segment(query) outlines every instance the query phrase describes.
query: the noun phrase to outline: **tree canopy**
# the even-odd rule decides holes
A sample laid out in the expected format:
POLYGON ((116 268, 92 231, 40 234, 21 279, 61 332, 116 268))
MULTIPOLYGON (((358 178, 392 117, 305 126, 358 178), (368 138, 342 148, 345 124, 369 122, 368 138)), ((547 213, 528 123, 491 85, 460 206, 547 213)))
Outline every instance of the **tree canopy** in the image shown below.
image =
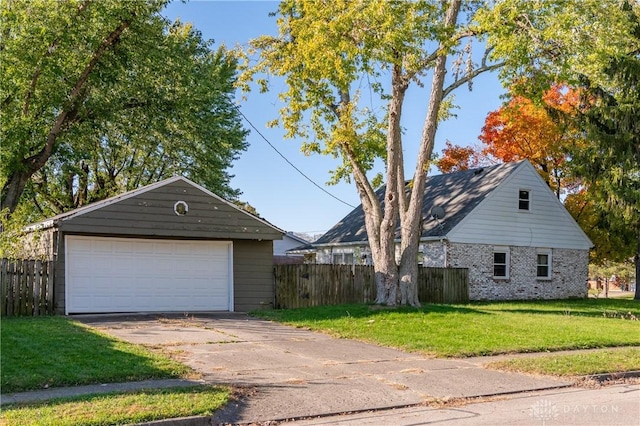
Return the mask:
POLYGON ((44 0, 15 0, 2 3, 0 31, 1 102, 0 163, 1 206, 12 213, 21 202, 36 207, 29 212, 36 217, 54 214, 177 174, 186 176, 220 195, 232 198, 239 192, 230 187, 229 166, 245 147, 245 132, 233 103, 236 61, 222 49, 212 50, 212 42, 203 40, 200 33, 187 24, 169 22, 159 14, 167 1, 159 0, 139 2, 74 0, 63 2, 44 0))
POLYGON ((484 125, 478 138, 482 143, 482 147, 464 147, 448 143, 436 165, 443 172, 463 169, 480 164, 489 164, 499 162, 508 162, 528 159, 538 171, 545 181, 558 197, 575 183, 570 177, 568 168, 569 152, 585 145, 584 134, 576 127, 571 115, 576 115, 579 102, 578 91, 560 84, 556 84, 544 92, 540 104, 522 95, 516 95, 516 89, 510 90, 510 98, 503 106, 487 115, 484 125))
MULTIPOLYGON (((303 152, 328 154, 340 158, 340 164, 332 173, 333 180, 342 179, 353 180, 359 193, 365 215, 365 223, 378 283, 378 302, 391 305, 402 304, 419 305, 416 288, 418 240, 426 169, 430 161, 438 119, 446 115, 446 107, 441 109, 445 97, 458 87, 470 82, 475 76, 498 67, 500 63, 488 63, 486 53, 480 56, 480 63, 473 62, 472 41, 475 34, 471 22, 478 5, 459 1, 443 2, 436 1, 390 2, 385 0, 361 1, 290 1, 280 2, 278 18, 279 35, 263 36, 253 41, 252 46, 258 53, 257 62, 244 74, 247 82, 260 73, 283 77, 288 87, 280 95, 285 104, 275 124, 282 124, 287 136, 303 138, 303 152), (421 87, 427 79, 431 79, 431 90, 412 182, 405 193, 405 175, 402 148, 402 110, 406 92, 412 84, 421 87), (385 176, 367 177, 376 158, 382 159, 386 166, 385 176), (395 234, 399 220, 401 233, 400 264, 396 263, 395 234), (384 202, 378 198, 374 188, 385 180, 384 202), (451 79, 445 79, 447 71, 451 71, 451 79), (371 102, 361 100, 366 94, 371 102)), ((268 88, 266 80, 258 79, 264 91, 268 88)))
MULTIPOLYGON (((625 10, 633 24, 629 39, 636 43, 626 51, 612 56, 602 70, 608 78, 605 85, 584 75, 585 101, 589 105, 578 118, 588 137, 590 143, 583 149, 573 151, 575 173, 587 182, 595 204, 603 213, 612 229, 618 229, 620 234, 628 241, 627 248, 635 245, 636 291, 635 298, 640 300, 640 235, 640 3, 626 4, 625 10)), ((624 253, 624 245, 619 250, 624 253)))
MULTIPOLYGON (((286 0, 280 3, 277 18, 279 32, 278 36, 264 36, 252 41, 251 45, 257 55, 240 82, 247 86, 256 75, 265 74, 284 78, 287 87, 279 94, 284 103, 279 118, 271 123, 283 125, 287 137, 301 138, 303 152, 333 155, 341 160, 332 178, 353 180, 360 195, 378 288, 378 303, 418 305, 416 282, 418 245, 421 236, 422 204, 427 169, 430 163, 439 121, 448 117, 454 91, 484 72, 499 69, 507 86, 526 76, 532 90, 560 81, 575 82, 577 73, 583 73, 598 81, 605 81, 601 67, 604 59, 628 46, 628 19, 617 0, 559 0, 544 2, 521 0, 503 0, 495 2, 441 1, 390 2, 385 0, 327 1, 286 0), (407 89, 419 90, 429 83, 426 95, 429 100, 422 123, 402 123, 402 110, 407 89), (415 168, 408 184, 405 178, 402 137, 403 126, 417 126, 422 128, 415 168), (366 175, 377 157, 385 161, 384 194, 380 200, 373 189, 380 180, 366 175), (400 236, 398 263, 395 243, 398 232, 400 236), (488 47, 483 53, 474 52, 477 46, 488 47)), ((261 90, 269 90, 268 79, 257 78, 261 90)))

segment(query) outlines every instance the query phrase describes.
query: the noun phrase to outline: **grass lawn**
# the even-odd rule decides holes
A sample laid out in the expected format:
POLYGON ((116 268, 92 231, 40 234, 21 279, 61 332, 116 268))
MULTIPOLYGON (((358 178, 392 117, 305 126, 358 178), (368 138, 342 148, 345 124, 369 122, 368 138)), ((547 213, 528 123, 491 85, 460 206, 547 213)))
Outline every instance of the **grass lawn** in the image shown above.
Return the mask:
POLYGON ((170 418, 200 415, 210 415, 225 404, 229 396, 229 392, 226 388, 209 386, 137 391, 133 393, 106 394, 54 400, 42 403, 4 406, 0 418, 0 424, 7 425, 26 426, 37 425, 41 426, 88 425, 117 425, 137 423, 170 418))
POLYGON ((258 316, 292 325, 326 332, 334 336, 357 339, 409 351, 444 357, 460 357, 523 352, 539 352, 591 348, 640 345, 640 302, 629 299, 579 299, 581 300, 473 303, 465 305, 426 305, 420 309, 405 308, 399 309, 375 309, 365 304, 331 306, 286 310, 260 311, 253 313, 258 316))
POLYGON ((605 349, 594 352, 564 355, 547 355, 530 358, 521 358, 489 363, 486 367, 510 371, 563 376, 580 376, 614 372, 640 371, 640 349, 634 348, 623 348, 621 349, 605 349))
POLYGON ((162 355, 156 354, 140 346, 123 342, 105 335, 70 319, 62 317, 36 317, 34 318, 3 318, 1 324, 1 348, 0 377, 1 389, 3 393, 82 384, 134 381, 155 378, 170 378, 183 376, 190 372, 189 368, 162 355))

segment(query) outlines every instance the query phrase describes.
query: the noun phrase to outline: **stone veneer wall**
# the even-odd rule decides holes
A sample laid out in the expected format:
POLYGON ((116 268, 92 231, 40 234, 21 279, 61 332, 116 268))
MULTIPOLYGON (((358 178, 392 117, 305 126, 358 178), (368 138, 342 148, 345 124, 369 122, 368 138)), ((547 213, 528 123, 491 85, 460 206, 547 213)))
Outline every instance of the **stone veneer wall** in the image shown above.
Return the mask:
POLYGON ((422 258, 422 266, 427 267, 445 267, 445 260, 446 256, 445 254, 446 242, 436 241, 438 242, 430 242, 420 243, 420 247, 419 252, 422 258))
MULTIPOLYGON (((421 251, 423 258, 423 266, 434 267, 461 267, 469 269, 469 300, 517 300, 583 298, 587 296, 588 250, 562 249, 552 249, 552 279, 540 279, 536 277, 538 248, 510 246, 510 260, 509 279, 493 279, 493 255, 495 246, 479 244, 444 243, 447 249, 447 265, 444 264, 445 259, 442 242, 421 242, 421 251)), ((349 246, 318 251, 317 263, 331 263, 331 253, 346 252, 358 253, 364 248, 349 246)))
POLYGON ((465 267, 469 269, 469 293, 470 300, 516 300, 582 298, 587 296, 588 250, 562 249, 552 249, 552 279, 540 279, 536 277, 537 248, 510 246, 510 260, 509 279, 493 279, 493 245, 467 244, 453 243, 449 245, 448 262, 450 267, 465 267))

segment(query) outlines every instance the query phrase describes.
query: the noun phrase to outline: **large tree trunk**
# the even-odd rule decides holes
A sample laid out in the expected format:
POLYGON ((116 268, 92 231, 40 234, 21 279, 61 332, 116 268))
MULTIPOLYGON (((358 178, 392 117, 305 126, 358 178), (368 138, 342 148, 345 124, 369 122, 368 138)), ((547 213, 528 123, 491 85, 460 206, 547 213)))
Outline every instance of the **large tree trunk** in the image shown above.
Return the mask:
POLYGON ((0 211, 2 211, 5 216, 10 216, 15 210, 19 202, 21 196, 29 179, 33 173, 26 171, 13 171, 8 178, 3 187, 0 197, 0 211))
POLYGON ((372 256, 374 264, 374 269, 377 293, 375 303, 390 306, 396 306, 398 303, 398 270, 395 258, 395 248, 393 242, 390 244, 384 244, 375 249, 372 246, 372 256))
POLYGON ((393 232, 389 233, 387 230, 390 226, 394 228, 397 221, 397 208, 391 207, 385 202, 385 210, 392 216, 387 218, 382 213, 382 207, 380 203, 368 182, 363 182, 357 179, 356 183, 361 199, 364 212, 365 222, 374 268, 377 292, 376 303, 395 305, 398 276, 398 272, 394 254, 395 250, 392 236, 393 232))
POLYGON ((386 273, 380 275, 376 269, 377 298, 375 303, 395 306, 402 302, 399 291, 398 270, 396 259, 395 248, 396 230, 399 219, 399 202, 404 190, 404 182, 398 179, 398 174, 403 175, 401 127, 401 118, 403 102, 408 85, 407 80, 403 79, 402 66, 396 63, 392 69, 392 94, 388 109, 387 146, 387 184, 385 192, 384 206, 385 210, 384 218, 380 225, 380 240, 382 244, 378 259, 374 258, 374 265, 379 261, 386 273))
MULTIPOLYGON (((400 209, 401 233, 400 288, 400 294, 401 303, 413 306, 420 306, 417 287, 418 266, 417 257, 420 239, 422 232, 422 219, 423 201, 427 171, 433 150, 440 106, 442 102, 446 68, 447 55, 443 53, 438 56, 433 72, 432 84, 428 108, 424 124, 410 198, 408 203, 399 203, 404 207, 400 209)), ((460 8, 461 2, 457 0, 451 2, 445 17, 445 26, 450 27, 455 25, 460 8)), ((441 46, 444 52, 447 47, 441 46)))
POLYGON ((384 209, 381 203, 362 169, 347 145, 342 147, 344 154, 349 160, 353 168, 354 179, 361 201, 364 214, 365 226, 371 251, 375 274, 377 290, 376 303, 383 304, 396 305, 398 271, 395 259, 394 232, 398 219, 398 205, 394 191, 385 194, 384 209))

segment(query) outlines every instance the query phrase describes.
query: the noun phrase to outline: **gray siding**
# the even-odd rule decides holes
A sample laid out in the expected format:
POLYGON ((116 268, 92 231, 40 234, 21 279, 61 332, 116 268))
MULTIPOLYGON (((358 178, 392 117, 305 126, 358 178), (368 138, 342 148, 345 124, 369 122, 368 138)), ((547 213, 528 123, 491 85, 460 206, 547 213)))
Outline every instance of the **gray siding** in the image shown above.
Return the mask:
MULTIPOLYGON (((33 229, 46 228, 44 232, 50 245, 36 248, 43 252, 53 248, 51 255, 55 263, 54 299, 57 313, 65 314, 65 235, 88 235, 110 237, 215 240, 233 242, 234 310, 245 311, 273 307, 273 240, 282 238, 283 232, 267 222, 237 208, 219 197, 183 178, 172 178, 165 181, 69 212, 35 225, 33 229), (188 203, 187 215, 177 215, 173 208, 179 200, 188 203)), ((34 249, 33 243, 29 248, 34 249)))
POLYGON ((269 309, 273 308, 274 294, 273 261, 273 241, 255 241, 237 240, 233 244, 234 303, 234 311, 245 312, 261 309, 269 309))
POLYGON ((66 306, 65 301, 65 245, 64 238, 60 232, 56 232, 54 240, 56 241, 56 247, 53 258, 54 260, 54 305, 56 314, 64 315, 66 306))
POLYGON ((279 239, 283 235, 268 224, 185 182, 179 180, 112 203, 93 210, 63 218, 59 223, 60 230, 67 233, 100 235, 141 236, 165 238, 192 238, 233 240, 238 239, 279 239), (185 201, 189 207, 188 213, 182 217, 174 214, 174 204, 178 201, 185 201))
POLYGON ((588 250, 591 246, 591 242, 531 165, 524 161, 513 174, 501 184, 447 235, 448 241, 459 243, 487 244, 576 249, 588 250), (518 210, 518 194, 521 189, 530 191, 530 211, 518 210))
MULTIPOLYGON (((238 240, 233 243, 234 311, 245 312, 260 309, 272 309, 274 297, 273 282, 273 246, 271 240, 259 241, 238 240)), ((55 292, 54 297, 57 314, 65 314, 65 281, 64 238, 59 238, 58 243, 58 253, 60 253, 55 264, 55 292)))

